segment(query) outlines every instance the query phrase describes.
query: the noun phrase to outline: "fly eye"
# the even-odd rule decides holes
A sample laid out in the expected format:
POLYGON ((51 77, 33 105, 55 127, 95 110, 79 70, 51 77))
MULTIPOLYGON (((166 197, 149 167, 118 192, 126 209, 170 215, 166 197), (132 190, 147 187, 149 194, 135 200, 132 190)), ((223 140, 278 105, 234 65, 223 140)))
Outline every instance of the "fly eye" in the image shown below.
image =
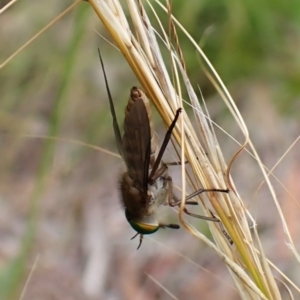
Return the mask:
POLYGON ((132 220, 128 220, 128 221, 134 230, 140 234, 144 235, 145 234, 150 234, 154 233, 158 230, 160 226, 155 224, 149 224, 138 222, 132 220))

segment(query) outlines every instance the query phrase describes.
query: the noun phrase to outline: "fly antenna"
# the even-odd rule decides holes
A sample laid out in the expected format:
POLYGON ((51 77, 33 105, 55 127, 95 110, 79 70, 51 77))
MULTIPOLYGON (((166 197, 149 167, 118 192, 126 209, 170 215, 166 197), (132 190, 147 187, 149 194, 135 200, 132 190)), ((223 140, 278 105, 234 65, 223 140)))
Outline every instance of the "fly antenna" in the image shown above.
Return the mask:
POLYGON ((141 246, 143 238, 143 234, 136 233, 131 239, 132 240, 138 236, 139 235, 140 235, 139 246, 138 244, 137 251, 141 246))

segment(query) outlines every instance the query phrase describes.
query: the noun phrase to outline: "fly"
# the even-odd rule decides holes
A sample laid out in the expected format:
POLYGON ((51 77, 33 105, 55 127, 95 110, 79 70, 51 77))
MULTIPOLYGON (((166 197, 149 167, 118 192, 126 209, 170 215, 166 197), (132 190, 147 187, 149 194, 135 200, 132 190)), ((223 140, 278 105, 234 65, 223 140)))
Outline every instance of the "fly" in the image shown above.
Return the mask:
MULTIPOLYGON (((155 233, 160 228, 166 228, 177 229, 181 227, 177 224, 168 224, 158 222, 156 214, 158 208, 162 205, 176 206, 181 204, 181 200, 176 199, 172 192, 172 179, 168 173, 168 165, 162 161, 162 157, 165 151, 176 123, 182 110, 181 108, 177 109, 175 116, 164 138, 161 148, 158 152, 154 138, 151 119, 151 113, 149 100, 143 92, 136 87, 132 87, 128 103, 125 110, 124 129, 123 138, 121 135, 115 112, 114 106, 108 84, 103 62, 99 50, 99 54, 102 67, 112 115, 115 138, 118 150, 126 165, 127 171, 123 173, 119 181, 121 193, 121 200, 125 210, 125 216, 130 225, 137 233, 132 239, 140 234, 140 241, 137 249, 139 249, 142 243, 143 235, 155 233)), ((228 190, 214 189, 203 189, 197 191, 186 197, 186 204, 197 204, 197 202, 188 200, 203 192, 211 191, 214 192, 228 192, 228 190)), ((202 216, 190 213, 185 207, 184 212, 192 216, 203 219, 216 222, 220 222, 219 218, 202 216)))

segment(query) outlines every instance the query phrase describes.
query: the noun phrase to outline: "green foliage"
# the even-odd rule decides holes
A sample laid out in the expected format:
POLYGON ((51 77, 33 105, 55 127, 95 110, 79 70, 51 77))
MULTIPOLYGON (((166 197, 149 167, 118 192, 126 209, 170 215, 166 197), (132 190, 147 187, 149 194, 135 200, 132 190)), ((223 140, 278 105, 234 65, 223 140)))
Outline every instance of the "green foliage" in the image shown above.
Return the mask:
MULTIPOLYGON (((242 80, 249 80, 256 79, 268 81, 271 85, 278 86, 276 102, 278 102, 285 111, 297 100, 300 90, 299 77, 300 63, 298 51, 300 40, 300 1, 294 1, 273 0, 221 1, 210 1, 173 1, 173 12, 177 18, 200 45, 226 84, 231 85, 242 80)), ((194 83, 199 85, 205 92, 207 83, 195 58, 195 52, 190 50, 189 44, 185 42, 183 35, 178 30, 188 69, 194 83)))

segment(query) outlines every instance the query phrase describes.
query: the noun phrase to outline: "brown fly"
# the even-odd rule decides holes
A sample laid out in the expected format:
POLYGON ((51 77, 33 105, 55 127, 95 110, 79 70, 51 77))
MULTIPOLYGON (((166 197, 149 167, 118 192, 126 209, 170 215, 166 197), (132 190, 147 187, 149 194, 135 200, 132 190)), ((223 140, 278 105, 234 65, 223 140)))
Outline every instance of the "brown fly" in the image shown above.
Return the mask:
MULTIPOLYGON (((121 199, 125 210, 126 219, 137 233, 133 238, 140 234, 140 241, 137 250, 141 246, 143 235, 155 233, 159 228, 167 228, 178 229, 180 226, 176 224, 168 224, 158 222, 156 213, 159 206, 167 204, 174 206, 180 205, 181 201, 175 198, 172 191, 172 179, 168 173, 168 165, 162 161, 162 157, 165 151, 176 123, 181 112, 181 108, 177 109, 175 116, 164 138, 161 148, 158 152, 154 138, 151 119, 151 113, 149 101, 145 94, 135 86, 131 89, 128 103, 125 110, 124 129, 123 138, 121 135, 115 112, 114 106, 108 84, 103 62, 99 50, 99 54, 102 67, 109 100, 116 142, 119 152, 125 163, 127 170, 120 178, 121 199)), ((214 189, 201 189, 185 198, 188 200, 203 192, 211 191, 214 192, 228 192, 228 190, 214 189)), ((216 222, 220 222, 219 218, 202 216, 190 213, 186 208, 183 210, 190 215, 199 218, 216 222)), ((194 200, 185 204, 197 204, 194 200)))

